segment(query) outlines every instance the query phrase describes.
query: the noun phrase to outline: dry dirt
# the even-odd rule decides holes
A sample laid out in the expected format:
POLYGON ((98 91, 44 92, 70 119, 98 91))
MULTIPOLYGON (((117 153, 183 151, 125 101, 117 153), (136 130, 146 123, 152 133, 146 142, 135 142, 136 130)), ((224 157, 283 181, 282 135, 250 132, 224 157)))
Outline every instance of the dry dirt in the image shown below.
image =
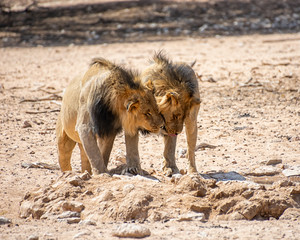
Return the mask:
MULTIPOLYGON (((74 35, 74 39, 61 37, 57 43, 51 38, 47 40, 40 35, 33 39, 10 38, 13 34, 6 28, 1 27, 2 47, 0 51, 0 187, 0 216, 10 219, 12 223, 0 224, 0 239, 87 239, 118 239, 112 235, 115 228, 125 222, 135 222, 150 229, 151 234, 147 239, 299 239, 300 233, 300 58, 300 34, 292 28, 292 33, 282 33, 278 27, 271 28, 268 35, 263 34, 265 30, 238 34, 229 28, 228 34, 216 35, 215 30, 210 32, 210 38, 187 33, 179 36, 151 34, 145 30, 148 41, 143 41, 142 36, 131 35, 123 40, 122 36, 111 44, 107 39, 102 43, 95 39, 84 45, 85 40, 74 35), (114 175, 91 176, 80 173, 80 156, 77 148, 72 156, 73 172, 62 174, 58 168, 55 138, 55 124, 63 90, 71 79, 86 70, 91 58, 102 56, 125 66, 141 70, 146 67, 153 53, 163 49, 173 61, 196 62, 194 69, 198 76, 202 101, 198 119, 198 138, 196 154, 196 162, 200 175, 186 175, 169 178, 162 175, 161 168, 163 147, 161 136, 141 136, 139 145, 142 167, 148 173, 145 177, 118 175, 123 167, 125 151, 123 134, 117 137, 112 153, 109 167, 114 175), (63 216, 71 210, 73 215, 63 216)), ((183 173, 188 163, 185 158, 186 142, 184 132, 178 137, 177 162, 183 173)), ((290 14, 290 7, 282 13, 290 14)))

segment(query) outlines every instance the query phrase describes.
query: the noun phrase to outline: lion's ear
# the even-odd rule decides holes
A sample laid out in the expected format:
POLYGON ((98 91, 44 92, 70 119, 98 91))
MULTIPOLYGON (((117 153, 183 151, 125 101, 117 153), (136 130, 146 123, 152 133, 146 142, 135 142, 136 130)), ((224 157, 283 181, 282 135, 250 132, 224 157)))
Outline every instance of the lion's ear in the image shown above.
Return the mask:
POLYGON ((132 99, 130 99, 124 103, 125 106, 128 112, 131 112, 135 110, 139 107, 140 103, 138 99, 136 98, 132 99))
POLYGON ((153 84, 151 80, 148 80, 148 81, 144 83, 144 85, 148 90, 153 91, 154 89, 154 88, 153 84))
POLYGON ((178 103, 178 93, 174 92, 167 92, 165 96, 164 96, 160 102, 159 106, 160 105, 162 105, 169 104, 173 106, 176 106, 178 103))
POLYGON ((179 97, 178 93, 174 92, 168 92, 166 95, 166 96, 168 100, 169 101, 170 101, 173 106, 178 104, 178 95, 179 97))
POLYGON ((190 105, 192 107, 196 105, 199 105, 201 102, 200 98, 194 96, 191 98, 190 105))

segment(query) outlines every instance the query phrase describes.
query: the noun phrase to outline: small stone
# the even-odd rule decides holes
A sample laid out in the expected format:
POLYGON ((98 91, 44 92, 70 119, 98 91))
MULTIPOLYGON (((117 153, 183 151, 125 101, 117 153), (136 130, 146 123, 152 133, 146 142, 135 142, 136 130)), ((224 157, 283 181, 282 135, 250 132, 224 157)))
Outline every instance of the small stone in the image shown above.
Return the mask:
POLYGON ((28 240, 39 240, 39 236, 35 235, 32 235, 28 237, 28 240))
POLYGON ((81 202, 73 201, 70 202, 66 201, 62 203, 62 209, 65 211, 77 212, 79 213, 83 211, 85 207, 81 202))
POLYGON ((262 166, 257 168, 256 168, 252 170, 252 171, 248 173, 248 175, 257 176, 272 176, 280 173, 281 171, 282 170, 278 168, 273 166, 262 166))
POLYGON ((298 208, 289 208, 287 209, 286 209, 280 217, 279 219, 282 220, 290 220, 294 221, 295 220, 300 220, 300 209, 298 208))
POLYGON ((88 236, 92 234, 91 233, 90 231, 85 231, 78 233, 75 235, 74 235, 73 239, 82 238, 84 239, 84 236, 88 236))
POLYGON ((181 178, 182 176, 182 174, 178 173, 177 174, 173 174, 171 180, 171 182, 177 184, 181 178))
POLYGON ((281 172, 287 177, 296 176, 300 176, 300 166, 298 165, 299 166, 294 166, 284 170, 281 172))
POLYGON ((0 219, 0 225, 7 224, 9 224, 13 222, 9 219, 5 217, 1 216, 0 219))
POLYGON ((176 220, 180 222, 183 221, 190 221, 194 220, 203 221, 205 220, 205 217, 203 213, 198 213, 190 212, 192 213, 187 213, 179 216, 176 220))
POLYGON ((282 160, 280 159, 271 159, 267 161, 266 164, 267 165, 275 165, 283 163, 282 162, 282 160))
POLYGON ((67 218, 66 220, 68 224, 71 224, 78 223, 82 220, 79 218, 67 218))
POLYGON ((126 195, 132 191, 135 187, 133 184, 128 184, 124 186, 123 189, 123 194, 126 195))
POLYGON ((233 213, 228 216, 228 220, 246 220, 246 219, 243 215, 238 212, 235 212, 233 213))
POLYGON ((27 121, 24 121, 22 128, 27 128, 32 127, 32 126, 30 122, 26 120, 27 121))
POLYGON ((80 213, 76 212, 67 211, 65 212, 64 212, 57 217, 58 219, 71 218, 78 218, 80 217, 80 213))
POLYGON ((95 221, 91 220, 81 220, 79 223, 79 224, 84 225, 89 225, 96 226, 97 225, 95 221))
POLYGON ((186 154, 187 150, 182 148, 179 148, 178 150, 178 154, 179 158, 185 158, 186 156, 186 154))
POLYGON ((86 181, 91 179, 91 175, 86 171, 84 173, 80 175, 80 177, 81 179, 86 181))
POLYGON ((72 177, 69 181, 70 184, 74 186, 81 186, 83 183, 82 179, 80 177, 76 176, 72 177))
POLYGON ((100 202, 103 202, 108 201, 114 198, 114 196, 111 191, 107 190, 105 190, 98 198, 100 202))
POLYGON ((151 233, 149 229, 143 226, 136 224, 123 224, 119 226, 113 231, 112 235, 117 237, 138 238, 142 238, 147 237, 151 235, 151 233))

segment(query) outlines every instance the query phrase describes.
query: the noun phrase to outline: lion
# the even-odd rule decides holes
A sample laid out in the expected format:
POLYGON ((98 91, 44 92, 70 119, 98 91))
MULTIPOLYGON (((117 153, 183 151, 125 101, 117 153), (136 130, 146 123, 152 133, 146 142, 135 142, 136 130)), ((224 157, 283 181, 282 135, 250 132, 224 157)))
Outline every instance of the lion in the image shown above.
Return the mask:
POLYGON ((136 174, 141 174, 142 170, 140 164, 138 148, 132 148, 132 143, 135 147, 138 143, 135 136, 141 131, 144 133, 152 132, 157 133, 163 125, 163 119, 159 111, 154 96, 148 89, 143 86, 139 75, 113 63, 103 58, 98 58, 93 60, 88 70, 82 78, 78 77, 71 81, 65 91, 62 101, 61 110, 59 114, 56 127, 56 131, 59 163, 62 171, 71 171, 71 154, 77 142, 80 150, 81 160, 81 168, 82 172, 87 171, 92 174, 108 173, 107 167, 115 138, 117 134, 124 130, 126 149, 126 158, 127 164, 125 172, 136 174))
POLYGON ((153 63, 142 72, 141 76, 143 84, 155 95, 159 110, 164 119, 164 126, 161 132, 164 139, 164 150, 163 154, 164 158, 163 165, 163 172, 168 176, 179 172, 178 168, 175 161, 175 154, 177 135, 181 133, 185 124, 186 135, 188 148, 187 151, 187 156, 189 164, 188 173, 193 173, 197 172, 195 161, 195 150, 197 138, 197 117, 200 106, 200 96, 197 78, 192 68, 194 64, 190 65, 183 63, 172 63, 162 52, 154 53, 153 63))

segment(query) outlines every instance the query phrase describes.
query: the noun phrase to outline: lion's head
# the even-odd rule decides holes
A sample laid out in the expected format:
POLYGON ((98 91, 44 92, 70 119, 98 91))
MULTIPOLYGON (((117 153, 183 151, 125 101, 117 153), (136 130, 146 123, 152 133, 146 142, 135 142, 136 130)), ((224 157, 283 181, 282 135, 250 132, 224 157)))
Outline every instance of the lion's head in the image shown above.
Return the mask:
POLYGON ((156 101, 152 93, 146 89, 143 89, 143 91, 139 91, 134 94, 127 99, 124 104, 127 110, 126 113, 125 121, 123 121, 124 129, 126 129, 128 133, 132 132, 133 135, 138 129, 143 133, 158 133, 160 129, 163 125, 163 118, 159 111, 156 101))
POLYGON ((163 115, 165 124, 162 130, 162 134, 173 136, 178 135, 182 131, 185 118, 191 111, 193 107, 200 104, 200 100, 197 79, 193 69, 189 65, 181 63, 175 64, 170 61, 160 52, 154 56, 154 63, 142 73, 142 80, 144 84, 155 96, 160 113, 163 115))

